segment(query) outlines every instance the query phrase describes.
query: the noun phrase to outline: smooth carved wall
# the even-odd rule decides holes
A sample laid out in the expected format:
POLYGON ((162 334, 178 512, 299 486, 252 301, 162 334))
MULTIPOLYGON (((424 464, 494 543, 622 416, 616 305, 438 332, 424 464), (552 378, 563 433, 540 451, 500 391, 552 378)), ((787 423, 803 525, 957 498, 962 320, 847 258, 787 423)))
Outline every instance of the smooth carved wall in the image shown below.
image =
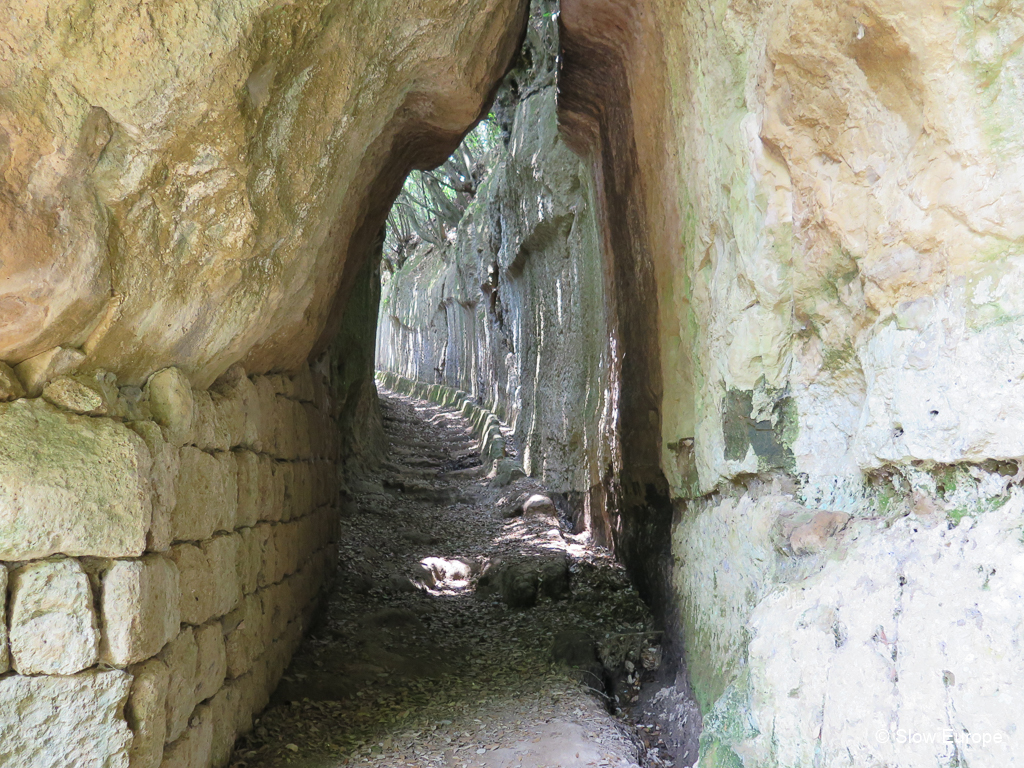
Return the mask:
MULTIPOLYGON (((671 502, 670 605, 704 717, 701 766, 850 765, 1012 765, 1020 715, 1004 706, 1021 667, 1012 629, 1020 623, 1021 504, 1019 457, 1024 455, 1021 404, 1021 256, 1024 251, 1024 141, 1020 130, 1023 12, 1013 3, 749 2, 563 0, 560 116, 566 140, 593 163, 617 288, 609 292, 624 357, 622 431, 642 475, 654 450, 671 502), (887 738, 891 728, 932 735, 934 747, 887 738), (951 747, 942 729, 970 736, 951 747)), ((664 564, 639 551, 637 561, 655 569, 664 564)), ((645 526, 649 504, 627 524, 645 526)))

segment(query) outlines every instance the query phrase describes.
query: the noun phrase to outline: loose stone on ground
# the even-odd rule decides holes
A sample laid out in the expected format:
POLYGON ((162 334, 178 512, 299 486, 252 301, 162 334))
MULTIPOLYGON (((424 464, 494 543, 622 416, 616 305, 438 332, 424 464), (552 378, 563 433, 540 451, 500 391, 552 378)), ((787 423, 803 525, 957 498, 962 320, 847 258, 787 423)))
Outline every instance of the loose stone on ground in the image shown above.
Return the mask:
POLYGON ((321 623, 296 656, 267 711, 231 757, 234 768, 381 766, 476 768, 664 765, 625 719, 612 715, 636 700, 642 680, 657 667, 644 667, 643 658, 660 659, 659 638, 647 611, 610 553, 592 544, 586 534, 574 535, 553 501, 530 478, 518 478, 503 486, 490 481, 467 423, 454 411, 394 395, 382 399, 392 453, 379 474, 350 483, 351 502, 343 519, 338 582, 321 623), (569 629, 584 648, 583 663, 560 652, 555 638, 569 629))

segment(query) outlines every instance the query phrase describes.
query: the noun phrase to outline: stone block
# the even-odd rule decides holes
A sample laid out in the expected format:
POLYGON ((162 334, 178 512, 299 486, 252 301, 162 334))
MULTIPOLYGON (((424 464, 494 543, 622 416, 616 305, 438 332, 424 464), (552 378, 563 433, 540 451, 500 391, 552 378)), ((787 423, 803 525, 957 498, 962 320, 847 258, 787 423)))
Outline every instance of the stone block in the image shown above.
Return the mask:
POLYGON ((255 525, 260 518, 261 507, 260 484, 261 463, 257 454, 247 450, 238 450, 233 453, 237 469, 238 500, 236 522, 236 527, 247 527, 255 525))
POLYGON ((14 675, 0 678, 0 764, 14 768, 123 768, 128 765, 128 752, 133 736, 121 713, 128 697, 132 677, 121 670, 99 672, 87 672, 73 676, 51 676, 29 677, 14 675))
POLYGON ((154 421, 165 428, 168 440, 177 447, 193 442, 194 408, 195 404, 191 384, 183 372, 172 367, 161 370, 150 377, 145 389, 148 399, 150 412, 154 421))
POLYGON ((61 376, 45 384, 42 393, 43 399, 61 409, 80 414, 105 415, 108 411, 103 398, 96 390, 73 378, 66 376, 61 376))
POLYGON ((233 683, 227 683, 209 702, 213 724, 211 759, 211 765, 215 768, 220 768, 228 764, 233 748, 236 735, 238 731, 237 723, 239 718, 238 714, 240 707, 240 692, 238 686, 233 683))
POLYGON ((0 402, 5 402, 25 397, 26 393, 24 388, 13 369, 9 367, 6 363, 0 362, 0 402))
POLYGON ((9 669, 9 662, 6 615, 7 595, 8 573, 5 565, 0 564, 0 675, 9 669))
POLYGON ((208 704, 196 708, 195 712, 183 734, 165 749, 161 768, 207 768, 211 763, 211 750, 213 734, 213 714, 208 704))
POLYGON ((249 594, 237 609, 226 617, 224 621, 227 673, 230 678, 236 678, 249 672, 258 658, 264 654, 267 642, 264 634, 263 601, 260 593, 249 594))
POLYGON ((21 400, 0 405, 0 540, 0 561, 35 560, 59 553, 75 556, 128 557, 142 555, 151 518, 150 457, 142 438, 113 420, 68 414, 41 400, 21 400))
POLYGON ((315 399, 314 376, 308 364, 304 362, 302 366, 292 377, 292 391, 290 396, 294 399, 303 402, 311 402, 315 399))
POLYGON ((9 637, 12 666, 21 674, 72 675, 97 663, 99 640, 92 596, 88 576, 77 561, 69 559, 31 563, 12 572, 11 580, 11 612, 9 637))
POLYGON ((210 452, 218 450, 215 439, 216 427, 215 423, 216 415, 210 393, 204 390, 193 391, 194 409, 193 444, 199 449, 210 452))
POLYGON ((196 674, 198 659, 198 648, 193 630, 187 627, 160 652, 159 658, 166 666, 169 672, 165 711, 167 724, 165 742, 175 741, 185 730, 195 706, 196 674))
POLYGON ((26 360, 17 365, 14 369, 24 388, 28 397, 33 398, 39 397, 48 381, 64 374, 70 373, 76 370, 87 357, 84 353, 76 349, 61 347, 56 347, 26 360))
POLYGON ((212 616, 222 616, 233 610, 242 598, 237 567, 241 537, 236 533, 218 536, 202 543, 201 548, 206 557, 210 570, 210 581, 205 587, 211 594, 212 616))
POLYGON ((295 465, 289 461, 281 461, 274 466, 275 478, 275 499, 280 499, 280 521, 287 522, 293 518, 293 487, 295 479, 295 465))
POLYGON ((124 667, 152 656, 159 652, 167 642, 178 634, 180 622, 180 586, 178 569, 172 561, 160 555, 150 555, 138 560, 124 560, 116 562, 102 577, 101 614, 103 630, 100 659, 104 662, 116 667, 124 667))
POLYGON ((194 697, 197 702, 205 701, 215 695, 223 685, 227 671, 227 662, 223 629, 219 620, 194 630, 197 647, 197 659, 195 693, 194 697))
POLYGON ((301 518, 310 514, 314 508, 314 496, 312 463, 305 461, 293 463, 292 472, 292 482, 290 490, 290 505, 293 518, 301 518))
POLYGON ((232 447, 239 446, 258 451, 258 420, 253 418, 258 406, 256 388, 240 366, 235 365, 218 380, 211 389, 213 396, 222 398, 219 407, 224 409, 221 419, 227 424, 232 438, 231 443, 232 447))
POLYGON ((215 595, 210 585, 213 575, 207 556, 201 548, 192 544, 185 543, 173 546, 169 555, 179 571, 180 597, 179 607, 181 622, 196 626, 206 623, 215 613, 215 595))
POLYGON ((277 462, 269 457, 265 459, 264 470, 265 474, 261 476, 261 481, 266 483, 265 505, 261 519, 269 521, 280 521, 284 514, 286 480, 285 476, 287 464, 283 462, 277 462))
POLYGON ((166 665, 158 659, 152 659, 131 669, 133 680, 125 712, 125 717, 133 733, 133 738, 129 755, 129 768, 159 768, 163 758, 167 726, 166 703, 170 679, 170 673, 166 665))
POLYGON ((177 501, 176 489, 180 467, 180 458, 179 449, 165 439, 162 429, 154 422, 142 420, 128 423, 127 426, 144 440, 149 451, 152 463, 151 476, 152 519, 147 539, 147 550, 158 552, 166 552, 170 547, 173 540, 172 517, 177 501))
POLYGON ((238 482, 237 466, 233 452, 218 452, 215 456, 223 483, 222 495, 217 506, 219 513, 215 523, 215 531, 232 532, 237 526, 238 482))
POLYGON ((226 395, 215 392, 211 392, 215 416, 215 432, 214 439, 218 450, 226 451, 242 444, 245 434, 245 418, 244 403, 241 398, 233 393, 226 395))
POLYGON ((176 503, 172 517, 173 537, 175 541, 200 541, 208 538, 216 531, 232 525, 236 514, 237 498, 237 469, 231 454, 222 454, 218 457, 187 445, 180 451, 180 469, 177 486, 176 503))
POLYGON ((275 455, 274 440, 274 419, 277 396, 275 388, 269 377, 259 376, 253 381, 256 392, 256 405, 255 413, 250 415, 255 418, 258 424, 259 440, 259 451, 272 455, 275 455))
POLYGON ((295 434, 294 426, 292 422, 292 411, 293 401, 281 395, 276 395, 274 405, 270 419, 272 432, 272 455, 279 460, 289 461, 295 458, 295 446, 294 442, 295 434))
POLYGON ((255 591, 258 585, 258 579, 263 557, 263 547, 266 541, 268 525, 262 524, 253 528, 244 528, 239 531, 240 538, 238 550, 237 569, 239 585, 244 595, 255 591))

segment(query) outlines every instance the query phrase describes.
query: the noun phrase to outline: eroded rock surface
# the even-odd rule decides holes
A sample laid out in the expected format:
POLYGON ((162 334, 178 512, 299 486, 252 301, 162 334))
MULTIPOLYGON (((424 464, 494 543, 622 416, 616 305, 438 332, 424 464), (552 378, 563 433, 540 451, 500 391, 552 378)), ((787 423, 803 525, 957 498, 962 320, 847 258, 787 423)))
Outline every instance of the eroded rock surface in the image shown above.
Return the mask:
MULTIPOLYGON (((478 398, 508 422, 521 449, 520 467, 558 492, 583 494, 601 484, 601 474, 614 452, 614 435, 607 417, 609 407, 608 330, 596 191, 586 165, 572 153, 559 134, 553 69, 557 50, 553 3, 535 3, 524 60, 536 63, 533 70, 520 62, 498 99, 507 108, 508 143, 489 160, 494 168, 460 222, 453 243, 441 247, 422 245, 393 276, 384 275, 377 352, 377 367, 417 380, 448 385, 478 398)), ((580 511, 599 535, 611 538, 601 511, 580 511)), ((512 468, 500 467, 495 482, 511 482, 512 468)))
POLYGON ((282 5, 268 0, 220 0, 214 4, 28 3, 0 10, 0 86, 5 93, 0 118, 0 266, 2 276, 0 357, 11 365, 60 347, 80 350, 81 364, 115 371, 125 383, 140 383, 149 373, 169 364, 181 365, 204 388, 238 359, 254 372, 298 368, 329 327, 332 334, 346 298, 404 175, 412 165, 441 162, 477 117, 515 49, 524 21, 525 3, 460 2, 392 3, 315 1, 282 5))
POLYGON ((85 672, 72 676, 46 676, 30 677, 15 675, 0 678, 0 763, 35 768, 129 768, 128 752, 133 736, 120 712, 128 696, 131 676, 122 671, 85 672))
POLYGON ((103 557, 139 556, 144 551, 152 511, 149 477, 151 459, 144 442, 135 433, 115 422, 68 414, 41 400, 22 400, 0 405, 0 531, 0 559, 15 561, 45 557, 57 553, 103 557))

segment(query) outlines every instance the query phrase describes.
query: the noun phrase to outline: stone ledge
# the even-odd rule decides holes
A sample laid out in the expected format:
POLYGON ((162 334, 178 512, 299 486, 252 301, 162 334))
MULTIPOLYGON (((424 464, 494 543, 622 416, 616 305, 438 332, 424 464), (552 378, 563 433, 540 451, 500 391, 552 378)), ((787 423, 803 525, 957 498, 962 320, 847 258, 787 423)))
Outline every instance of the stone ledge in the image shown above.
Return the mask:
POLYGON ((392 372, 376 371, 375 376, 377 382, 397 393, 425 400, 442 406, 459 408, 463 416, 470 421, 474 434, 480 441, 481 446, 480 451, 481 459, 488 468, 496 461, 506 456, 504 437, 500 429, 500 420, 496 414, 474 402, 468 393, 442 385, 417 382, 392 372))

